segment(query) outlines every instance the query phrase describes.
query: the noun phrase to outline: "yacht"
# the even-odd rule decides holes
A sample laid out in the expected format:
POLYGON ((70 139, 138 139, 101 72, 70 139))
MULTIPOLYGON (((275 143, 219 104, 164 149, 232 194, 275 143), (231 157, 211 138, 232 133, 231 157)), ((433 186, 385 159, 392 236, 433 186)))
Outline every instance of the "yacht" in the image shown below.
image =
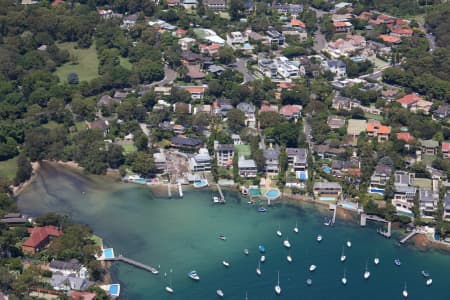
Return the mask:
POLYGON ((312 279, 308 278, 306 281, 306 282, 308 286, 312 285, 312 279))
POLYGON ((363 278, 367 280, 368 278, 369 280, 370 274, 369 270, 368 272, 368 267, 366 262, 366 266, 365 271, 363 276, 365 277, 363 278))
POLYGON ((310 264, 309 271, 312 272, 318 267, 316 265, 312 264, 311 266, 310 264))
POLYGON ((259 245, 258 248, 261 253, 264 253, 265 251, 265 247, 263 245, 259 245))
POLYGON ((220 289, 216 290, 217 297, 218 296, 222 298, 224 297, 224 294, 222 290, 220 289))
POLYGON ((278 230, 276 232, 277 236, 281 237, 282 235, 282 233, 280 229, 280 226, 278 226, 278 230))
POLYGON ((432 285, 433 280, 430 278, 426 280, 426 286, 428 286, 432 285))
POLYGON ((166 286, 165 289, 168 293, 173 293, 174 291, 170 286, 166 286))
POLYGON ((225 241, 227 239, 226 236, 222 235, 219 235, 219 239, 225 241))
POLYGON ((380 263, 380 259, 377 257, 375 257, 374 260, 374 264, 377 265, 380 263))
POLYGON ((213 203, 220 203, 219 198, 220 197, 214 196, 213 199, 213 203))
POLYGON ((226 267, 229 267, 230 265, 230 263, 224 260, 223 262, 222 260, 222 264, 226 267))
POLYGON ((290 254, 290 250, 286 258, 287 258, 287 260, 290 264, 292 262, 292 258, 290 254))
POLYGON ((408 298, 408 293, 406 285, 406 284, 405 282, 404 288, 402 292, 402 296, 405 298, 408 298))
POLYGON ((258 267, 256 268, 256 272, 258 276, 261 276, 262 272, 261 271, 261 264, 262 263, 258 262, 258 267))
POLYGON ((430 276, 429 272, 428 272, 424 270, 422 270, 421 273, 425 278, 430 277, 430 276))
POLYGON ((394 260, 395 265, 400 266, 401 264, 400 258, 399 260, 398 258, 394 260))
POLYGON ((342 252, 340 257, 340 261, 343 262, 346 260, 346 255, 344 253, 344 247, 342 247, 342 252))
POLYGON ((324 226, 325 225, 326 226, 330 226, 332 223, 332 219, 330 218, 325 218, 324 226))
POLYGON ((298 225, 296 220, 296 224, 293 230, 295 233, 298 233, 299 231, 298 225))
POLYGON ((344 268, 344 274, 341 280, 342 284, 345 285, 347 284, 346 272, 344 268))
POLYGON ((323 238, 320 234, 316 236, 318 237, 316 238, 318 242, 321 242, 323 238))
POLYGON ((155 269, 153 269, 152 268, 151 273, 155 275, 159 274, 159 271, 155 269))
POLYGON ((259 207, 258 210, 258 212, 262 212, 262 213, 267 211, 267 209, 263 207, 259 207))
POLYGON ((278 275, 277 284, 274 289, 275 289, 275 293, 278 295, 281 294, 281 290, 279 276, 279 272, 278 270, 278 275))
POLYGON ((200 278, 196 271, 194 270, 192 270, 192 271, 188 273, 188 277, 190 277, 192 279, 196 281, 200 280, 200 278))
POLYGON ((245 255, 248 255, 249 253, 249 251, 246 247, 243 252, 244 252, 245 255))
POLYGON ((352 244, 351 241, 347 241, 346 244, 348 248, 351 248, 352 244))
POLYGON ((265 262, 266 258, 263 254, 260 258, 260 262, 263 262, 261 263, 265 262))
POLYGON ((283 241, 283 244, 286 248, 290 248, 291 246, 290 242, 289 241, 287 237, 286 240, 283 241))

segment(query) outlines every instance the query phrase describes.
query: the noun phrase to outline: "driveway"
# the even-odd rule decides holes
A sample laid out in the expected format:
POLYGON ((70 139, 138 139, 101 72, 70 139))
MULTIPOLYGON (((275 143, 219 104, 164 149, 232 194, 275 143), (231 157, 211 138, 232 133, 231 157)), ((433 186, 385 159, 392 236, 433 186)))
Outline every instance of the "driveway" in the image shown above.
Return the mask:
POLYGON ((327 12, 310 7, 310 9, 316 12, 316 16, 318 21, 317 25, 317 29, 314 34, 314 44, 313 49, 317 52, 319 52, 326 47, 326 41, 325 37, 320 31, 319 19, 325 14, 327 13, 327 12))
POLYGON ((242 58, 237 58, 235 65, 237 66, 233 68, 233 69, 239 72, 244 75, 244 80, 243 84, 255 80, 255 77, 250 70, 248 70, 246 66, 248 59, 242 58))

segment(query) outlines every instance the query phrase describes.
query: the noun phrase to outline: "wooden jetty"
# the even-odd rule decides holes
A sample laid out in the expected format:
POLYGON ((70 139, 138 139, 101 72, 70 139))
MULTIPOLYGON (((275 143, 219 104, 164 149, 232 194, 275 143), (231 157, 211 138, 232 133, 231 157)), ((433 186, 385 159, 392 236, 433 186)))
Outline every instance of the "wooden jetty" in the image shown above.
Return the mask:
POLYGON ((168 197, 171 198, 172 197, 171 188, 171 184, 169 181, 168 186, 168 197))
POLYGON ((221 188, 219 184, 216 184, 216 186, 220 195, 219 203, 223 203, 227 202, 225 200, 225 198, 222 192, 221 188))
POLYGON ((121 261, 128 264, 144 270, 152 273, 153 274, 158 274, 159 272, 157 269, 147 265, 141 263, 123 256, 124 255, 119 255, 118 257, 109 259, 105 259, 105 260, 116 261, 121 261))
POLYGON ((337 206, 334 204, 330 204, 329 207, 330 210, 333 210, 333 216, 331 221, 331 225, 334 225, 336 220, 337 210, 337 206))
POLYGON ((411 232, 406 236, 402 239, 400 241, 401 244, 403 244, 408 240, 418 233, 420 232, 414 229, 412 232, 411 232))

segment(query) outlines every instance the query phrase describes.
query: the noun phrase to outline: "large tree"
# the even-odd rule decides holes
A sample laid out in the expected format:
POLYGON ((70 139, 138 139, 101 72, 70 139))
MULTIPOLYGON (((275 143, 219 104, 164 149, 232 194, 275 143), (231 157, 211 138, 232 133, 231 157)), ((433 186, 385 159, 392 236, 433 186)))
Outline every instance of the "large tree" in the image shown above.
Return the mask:
POLYGON ((227 114, 227 123, 229 127, 233 132, 237 132, 241 130, 245 125, 245 113, 238 109, 231 109, 227 114))

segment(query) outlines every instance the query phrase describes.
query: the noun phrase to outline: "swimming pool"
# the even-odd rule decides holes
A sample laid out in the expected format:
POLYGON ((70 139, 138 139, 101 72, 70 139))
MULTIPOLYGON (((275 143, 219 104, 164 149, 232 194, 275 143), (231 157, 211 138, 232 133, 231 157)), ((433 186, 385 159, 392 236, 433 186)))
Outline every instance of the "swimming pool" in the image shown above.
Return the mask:
POLYGON ((111 259, 115 257, 114 254, 113 248, 105 248, 107 249, 103 249, 103 257, 106 259, 111 259))
POLYGON ((351 60, 355 62, 360 62, 364 60, 364 58, 359 56, 357 57, 352 57, 351 60))
POLYGON ((357 210, 358 208, 358 204, 356 203, 349 202, 345 202, 341 203, 342 204, 340 205, 344 208, 352 210, 357 210))
POLYGON ((322 170, 327 174, 331 174, 332 168, 329 167, 329 166, 326 166, 322 167, 322 170))
POLYGON ((259 189, 258 189, 253 188, 249 189, 249 194, 252 196, 260 196, 261 194, 259 190, 259 189))
POLYGON ((319 200, 324 201, 336 201, 336 198, 334 197, 319 197, 319 200))
POLYGON ((369 191, 369 193, 375 193, 379 194, 384 195, 384 189, 371 188, 369 191))
POLYGON ((299 171, 298 174, 298 179, 302 180, 306 180, 308 179, 308 175, 307 171, 299 171))
POLYGON ((193 183, 195 184, 193 184, 195 188, 199 188, 206 187, 208 185, 208 181, 205 179, 201 179, 203 180, 198 180, 193 183))
POLYGON ((116 297, 120 295, 120 284, 111 284, 109 287, 109 292, 111 296, 116 296, 116 297))
POLYGON ((266 197, 271 199, 275 199, 279 197, 280 197, 281 194, 279 190, 277 189, 271 189, 265 193, 266 197))

